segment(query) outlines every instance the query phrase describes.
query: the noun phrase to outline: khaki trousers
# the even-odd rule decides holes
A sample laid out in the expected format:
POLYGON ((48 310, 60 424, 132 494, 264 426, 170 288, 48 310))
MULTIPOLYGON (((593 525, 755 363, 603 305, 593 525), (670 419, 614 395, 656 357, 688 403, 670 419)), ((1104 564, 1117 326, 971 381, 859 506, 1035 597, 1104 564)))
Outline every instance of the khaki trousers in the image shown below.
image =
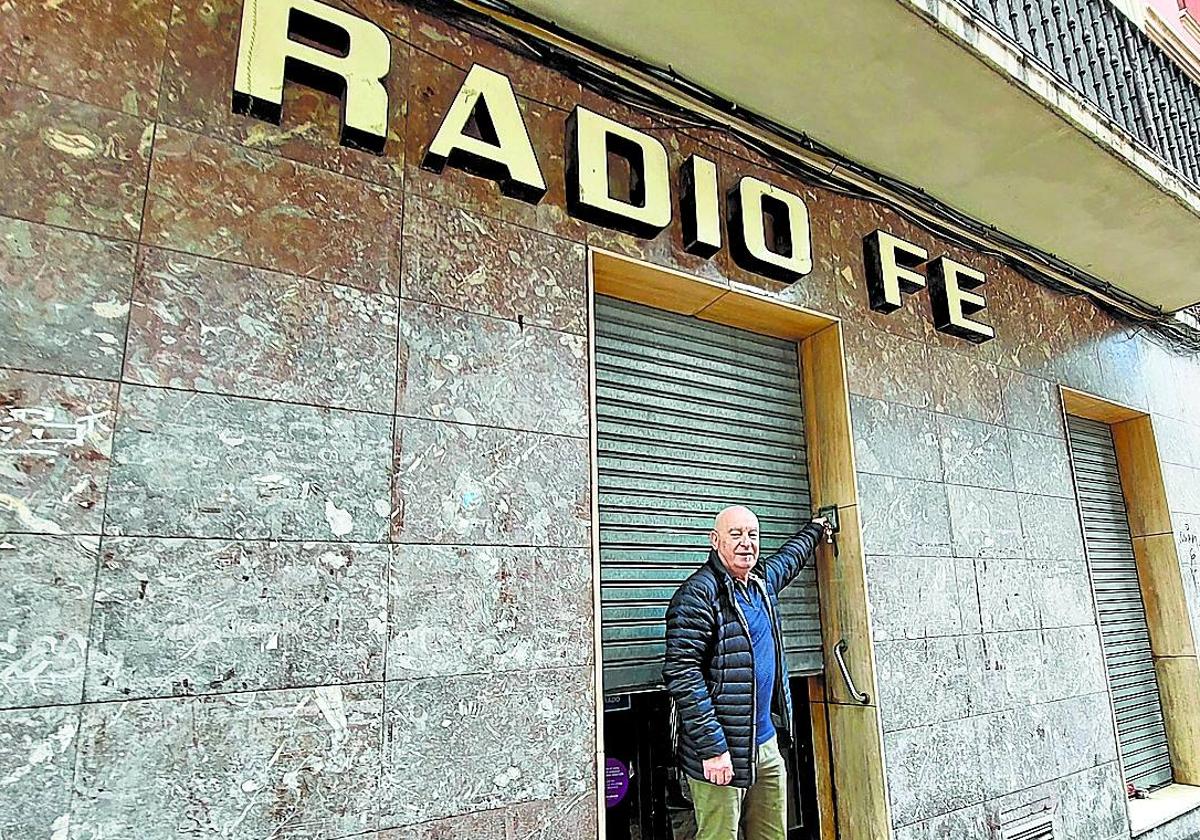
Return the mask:
POLYGON ((689 778, 688 782, 694 804, 697 826, 696 840, 737 840, 739 823, 745 818, 745 840, 786 840, 787 806, 787 779, 786 766, 775 737, 758 747, 756 777, 753 787, 747 789, 717 785, 689 778))

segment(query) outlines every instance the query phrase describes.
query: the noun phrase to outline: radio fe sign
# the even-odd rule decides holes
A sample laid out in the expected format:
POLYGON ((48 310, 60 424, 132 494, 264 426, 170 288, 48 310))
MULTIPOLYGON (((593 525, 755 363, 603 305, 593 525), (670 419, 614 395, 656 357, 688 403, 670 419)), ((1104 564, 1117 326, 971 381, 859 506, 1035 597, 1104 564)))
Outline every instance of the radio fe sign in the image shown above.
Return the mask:
MULTIPOLYGON (((233 110, 275 123, 281 121, 285 80, 296 81, 340 94, 342 105, 341 143, 367 152, 384 154, 391 105, 385 83, 391 68, 391 47, 387 34, 375 24, 315 0, 244 0, 233 96, 233 110)), ((651 239, 672 223, 674 210, 667 150, 657 138, 578 105, 566 121, 564 160, 568 212, 579 219, 651 239), (614 157, 624 161, 619 180, 609 169, 614 157)), ((420 166, 439 173, 448 165, 497 182, 504 194, 536 205, 548 189, 509 78, 476 63, 470 69, 424 153, 420 166)), ((994 338, 992 326, 971 318, 985 309, 984 274, 944 256, 930 260, 927 250, 879 229, 863 239, 870 308, 887 314, 903 306, 903 296, 928 288, 937 329, 975 344, 994 338)), ((744 269, 790 283, 812 272, 813 264, 808 206, 800 196, 753 177, 743 175, 725 197, 730 254, 744 269)), ((708 259, 722 248, 721 200, 716 163, 695 153, 681 164, 679 207, 683 245, 688 252, 708 259)))

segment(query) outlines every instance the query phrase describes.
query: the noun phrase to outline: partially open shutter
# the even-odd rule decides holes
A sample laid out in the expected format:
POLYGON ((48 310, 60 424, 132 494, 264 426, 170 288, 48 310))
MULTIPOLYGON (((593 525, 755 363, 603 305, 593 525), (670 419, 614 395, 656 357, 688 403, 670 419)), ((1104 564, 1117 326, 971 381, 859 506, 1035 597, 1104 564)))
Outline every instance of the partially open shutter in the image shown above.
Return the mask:
POLYGON ((1096 598, 1106 666, 1116 712, 1118 738, 1127 782, 1143 787, 1156 787, 1173 781, 1160 696, 1151 649, 1149 630, 1136 565, 1111 430, 1105 423, 1070 416, 1068 424, 1075 481, 1081 509, 1087 555, 1096 598))
MULTIPOLYGON (((810 506, 797 345, 769 337, 600 296, 596 300, 596 388, 604 680, 607 693, 660 686, 667 604, 679 584, 708 556, 708 536, 715 512, 730 504, 746 504, 759 515, 763 558, 776 549, 810 517, 810 506)), ((794 675, 821 671, 821 646, 815 573, 810 567, 784 595, 782 610, 788 665, 794 675)))

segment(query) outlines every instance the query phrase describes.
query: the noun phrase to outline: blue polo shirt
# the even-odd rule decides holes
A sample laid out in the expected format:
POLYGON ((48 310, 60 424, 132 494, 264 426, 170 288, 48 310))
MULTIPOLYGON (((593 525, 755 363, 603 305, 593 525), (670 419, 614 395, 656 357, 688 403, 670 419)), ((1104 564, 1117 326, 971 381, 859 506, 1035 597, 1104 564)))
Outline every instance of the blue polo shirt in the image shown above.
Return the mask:
POLYGON ((753 582, 747 586, 735 585, 736 598, 749 627, 753 654, 755 680, 757 745, 761 745, 776 735, 771 715, 772 700, 776 675, 776 653, 770 613, 760 588, 753 582))

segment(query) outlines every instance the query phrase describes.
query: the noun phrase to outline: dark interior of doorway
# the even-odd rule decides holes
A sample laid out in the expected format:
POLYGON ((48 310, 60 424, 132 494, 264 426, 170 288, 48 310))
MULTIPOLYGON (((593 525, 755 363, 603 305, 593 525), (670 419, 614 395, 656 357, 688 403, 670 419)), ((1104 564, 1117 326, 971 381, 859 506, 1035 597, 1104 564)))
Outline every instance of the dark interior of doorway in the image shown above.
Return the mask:
MULTIPOLYGON (((605 756, 619 760, 629 771, 629 790, 620 802, 608 808, 606 840, 694 840, 695 826, 685 780, 676 768, 671 744, 670 705, 666 692, 661 690, 605 697, 605 756)), ((795 720, 792 727, 796 741, 785 751, 789 772, 789 840, 818 840, 817 807, 807 683, 802 677, 791 680, 795 720)))

